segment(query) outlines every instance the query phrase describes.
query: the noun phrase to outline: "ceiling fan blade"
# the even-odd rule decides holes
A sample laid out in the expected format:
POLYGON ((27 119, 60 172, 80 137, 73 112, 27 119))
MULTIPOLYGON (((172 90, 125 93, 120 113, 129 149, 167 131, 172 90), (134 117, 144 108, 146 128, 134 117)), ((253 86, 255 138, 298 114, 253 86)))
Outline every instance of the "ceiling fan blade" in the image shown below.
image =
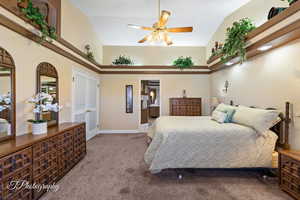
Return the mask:
POLYGON ((193 27, 179 27, 177 28, 170 28, 166 29, 166 31, 174 33, 187 32, 192 32, 193 31, 193 27))
POLYGON ((149 35, 145 37, 139 41, 137 42, 139 43, 143 43, 151 39, 151 37, 153 36, 149 35))
POLYGON ((128 24, 128 27, 138 29, 150 31, 153 31, 155 29, 151 27, 140 26, 138 25, 128 24))
POLYGON ((171 14, 169 11, 163 10, 161 13, 161 15, 159 21, 159 26, 165 26, 167 24, 169 17, 171 14))

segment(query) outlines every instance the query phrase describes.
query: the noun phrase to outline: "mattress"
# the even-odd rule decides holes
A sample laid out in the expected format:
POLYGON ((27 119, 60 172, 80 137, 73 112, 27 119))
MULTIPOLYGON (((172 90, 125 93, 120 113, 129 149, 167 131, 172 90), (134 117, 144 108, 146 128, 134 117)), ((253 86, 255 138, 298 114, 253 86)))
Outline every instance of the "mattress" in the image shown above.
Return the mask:
POLYGON ((272 168, 272 154, 278 137, 274 132, 269 131, 263 136, 257 133, 254 129, 244 126, 232 123, 221 124, 213 120, 209 117, 186 117, 165 116, 158 118, 147 134, 153 139, 144 156, 144 159, 152 173, 157 173, 164 169, 173 168, 255 168, 259 167, 264 168, 272 168))

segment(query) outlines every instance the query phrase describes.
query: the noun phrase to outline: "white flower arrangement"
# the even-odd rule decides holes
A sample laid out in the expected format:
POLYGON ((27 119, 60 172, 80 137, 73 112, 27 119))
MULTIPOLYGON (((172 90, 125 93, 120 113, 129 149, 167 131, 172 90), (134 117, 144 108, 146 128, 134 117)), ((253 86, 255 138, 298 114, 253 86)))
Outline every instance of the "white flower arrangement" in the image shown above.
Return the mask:
POLYGON ((9 92, 8 94, 0 95, 0 112, 2 112, 2 111, 7 109, 10 108, 11 100, 11 96, 9 92))
POLYGON ((33 120, 28 120, 29 122, 34 123, 43 123, 47 121, 42 119, 41 118, 41 114, 44 112, 52 111, 53 112, 59 112, 62 108, 62 106, 59 106, 58 103, 53 103, 53 98, 50 94, 44 93, 39 93, 29 99, 28 102, 34 104, 34 107, 33 112, 35 115, 35 119, 33 120))

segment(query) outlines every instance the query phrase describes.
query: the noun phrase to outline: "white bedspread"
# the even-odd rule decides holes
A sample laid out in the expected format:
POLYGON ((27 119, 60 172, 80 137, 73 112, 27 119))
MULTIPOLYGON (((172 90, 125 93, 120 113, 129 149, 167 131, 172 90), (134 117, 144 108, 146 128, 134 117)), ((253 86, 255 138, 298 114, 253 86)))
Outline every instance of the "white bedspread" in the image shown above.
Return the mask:
POLYGON ((168 168, 245 168, 260 167, 271 168, 272 164, 272 153, 275 147, 277 135, 269 130, 265 137, 259 135, 251 128, 231 123, 224 124, 220 124, 210 119, 210 117, 181 117, 165 116, 158 119, 149 131, 148 136, 154 138, 144 156, 145 161, 149 166, 150 172, 155 173, 168 168))

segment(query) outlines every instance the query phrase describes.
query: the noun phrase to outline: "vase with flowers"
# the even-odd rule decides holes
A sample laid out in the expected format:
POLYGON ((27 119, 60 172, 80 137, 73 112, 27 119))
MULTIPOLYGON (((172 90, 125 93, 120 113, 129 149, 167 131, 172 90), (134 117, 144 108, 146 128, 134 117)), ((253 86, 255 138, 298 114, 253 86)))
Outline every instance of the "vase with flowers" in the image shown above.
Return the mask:
POLYGON ((9 92, 8 94, 0 95, 0 112, 4 111, 5 110, 10 108, 11 102, 11 96, 9 92))
POLYGON ((42 114, 46 112, 58 112, 61 110, 62 106, 59 106, 58 103, 54 103, 53 98, 50 94, 45 93, 41 92, 43 93, 39 93, 29 99, 28 102, 34 105, 33 114, 34 112, 35 119, 31 119, 27 121, 31 123, 32 123, 32 133, 35 135, 43 134, 47 133, 47 120, 42 119, 42 114))

